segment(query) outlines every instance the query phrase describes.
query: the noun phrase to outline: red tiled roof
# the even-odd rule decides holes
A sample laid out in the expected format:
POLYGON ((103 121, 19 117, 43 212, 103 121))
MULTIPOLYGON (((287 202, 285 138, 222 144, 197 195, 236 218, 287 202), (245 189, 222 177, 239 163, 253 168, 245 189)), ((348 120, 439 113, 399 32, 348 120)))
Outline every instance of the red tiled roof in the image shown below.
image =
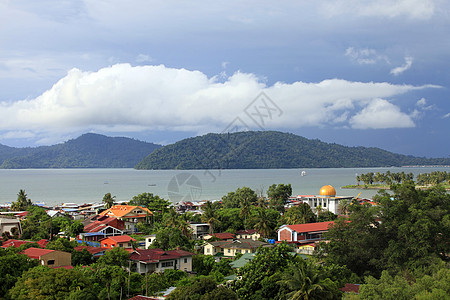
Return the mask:
POLYGON ((349 293, 347 292, 353 292, 357 294, 359 293, 359 289, 360 285, 358 284, 354 284, 346 283, 344 287, 340 288, 341 291, 349 293))
POLYGON ((60 268, 69 269, 73 269, 74 267, 70 265, 68 266, 55 266, 50 268, 54 269, 58 269, 60 268))
POLYGON ((132 260, 136 260, 146 262, 157 262, 162 260, 166 260, 175 259, 186 256, 193 256, 194 254, 187 251, 182 250, 178 250, 164 251, 161 249, 137 249, 131 253, 130 258, 132 260))
POLYGON ((24 244, 28 243, 32 243, 31 241, 17 240, 10 239, 10 240, 5 241, 1 247, 3 248, 7 248, 13 246, 16 248, 17 248, 24 244))
POLYGON ((42 239, 38 241, 37 244, 43 248, 47 247, 46 246, 49 242, 50 241, 46 239, 42 239))
POLYGON ((298 232, 296 233, 308 232, 323 231, 327 231, 330 226, 335 223, 333 221, 329 221, 327 222, 309 223, 303 224, 287 225, 287 227, 294 231, 298 232))
POLYGON ((21 252, 21 253, 26 255, 30 258, 39 259, 41 256, 55 251, 56 250, 43 249, 31 247, 21 252))
POLYGON ((105 228, 109 226, 113 227, 119 230, 123 230, 125 227, 125 225, 123 221, 118 219, 114 217, 102 216, 92 223, 89 224, 84 227, 84 232, 98 232, 105 228))

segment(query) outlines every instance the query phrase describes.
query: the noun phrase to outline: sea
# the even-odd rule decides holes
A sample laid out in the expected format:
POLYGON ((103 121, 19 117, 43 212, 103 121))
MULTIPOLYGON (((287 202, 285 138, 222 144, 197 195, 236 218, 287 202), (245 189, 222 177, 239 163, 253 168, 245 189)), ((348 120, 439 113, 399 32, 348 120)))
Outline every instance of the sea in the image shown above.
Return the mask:
POLYGON ((331 185, 337 190, 337 196, 357 196, 371 198, 376 194, 376 190, 341 189, 344 185, 356 184, 356 175, 371 172, 399 172, 412 173, 416 176, 421 173, 428 173, 434 171, 445 171, 450 172, 450 166, 445 167, 358 168, 264 169, 190 170, 146 170, 124 169, 26 169, 0 170, 0 204, 10 203, 16 200, 19 189, 24 189, 29 199, 35 203, 43 203, 50 206, 66 203, 82 204, 87 203, 101 203, 104 195, 109 192, 115 197, 116 201, 128 201, 134 196, 144 193, 151 193, 172 202, 187 201, 218 200, 228 193, 245 186, 254 190, 259 194, 264 195, 271 184, 291 184, 294 195, 318 195, 321 187, 325 185, 331 185))

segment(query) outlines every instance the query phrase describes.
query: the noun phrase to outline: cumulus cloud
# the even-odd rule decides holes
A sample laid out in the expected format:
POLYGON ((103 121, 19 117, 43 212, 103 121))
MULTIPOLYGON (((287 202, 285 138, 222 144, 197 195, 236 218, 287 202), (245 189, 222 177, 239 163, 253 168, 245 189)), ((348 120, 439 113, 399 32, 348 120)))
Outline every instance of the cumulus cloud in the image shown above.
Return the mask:
POLYGON ((401 66, 395 68, 390 71, 390 73, 396 76, 401 74, 407 70, 412 66, 413 58, 411 57, 405 57, 405 64, 404 64, 401 66))
POLYGON ((382 99, 374 99, 364 108, 358 113, 350 119, 350 123, 352 127, 356 129, 369 129, 404 128, 410 127, 414 127, 415 125, 411 117, 406 114, 401 112, 399 108, 386 100, 382 99))
POLYGON ((414 90, 437 87, 429 86, 396 85, 387 83, 355 82, 338 79, 332 79, 314 83, 299 82, 289 83, 278 82, 269 87, 254 74, 238 72, 219 82, 217 77, 208 77, 202 72, 183 69, 169 68, 163 65, 133 66, 126 64, 118 64, 92 72, 84 72, 78 69, 72 69, 50 89, 38 97, 14 102, 0 102, 0 130, 4 132, 26 132, 28 138, 31 132, 37 135, 41 134, 76 132, 94 130, 116 132, 134 132, 148 130, 164 130, 205 132, 220 131, 238 117, 254 128, 260 128, 262 124, 256 124, 251 116, 259 113, 259 118, 270 113, 270 118, 264 117, 266 129, 289 128, 297 128, 305 126, 351 126, 355 128, 379 128, 410 127, 414 126, 413 120, 396 106, 384 99, 414 90), (269 98, 265 100, 254 98, 262 92, 269 98), (360 107, 365 107, 359 112, 355 111, 360 107))
POLYGON ((448 113, 444 115, 443 118, 450 118, 450 113, 448 113))

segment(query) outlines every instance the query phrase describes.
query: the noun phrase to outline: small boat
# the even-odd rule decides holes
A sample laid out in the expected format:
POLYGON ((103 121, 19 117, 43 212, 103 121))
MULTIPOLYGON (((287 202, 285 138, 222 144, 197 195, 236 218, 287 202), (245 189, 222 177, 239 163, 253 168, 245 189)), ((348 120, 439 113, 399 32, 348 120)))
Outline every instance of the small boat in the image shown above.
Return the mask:
POLYGON ((148 186, 156 186, 156 184, 148 184, 148 186))
POLYGON ((301 176, 306 176, 306 171, 302 171, 301 174, 301 176))

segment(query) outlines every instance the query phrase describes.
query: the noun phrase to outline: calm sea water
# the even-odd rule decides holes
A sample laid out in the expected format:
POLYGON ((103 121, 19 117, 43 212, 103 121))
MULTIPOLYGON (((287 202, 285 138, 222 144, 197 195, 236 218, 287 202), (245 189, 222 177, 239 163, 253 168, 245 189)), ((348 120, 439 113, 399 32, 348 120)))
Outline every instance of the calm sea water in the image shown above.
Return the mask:
MULTIPOLYGON (((334 186, 338 196, 357 196, 361 190, 355 190, 341 189, 341 185, 356 184, 356 174, 371 172, 411 172, 416 175, 420 173, 426 173, 437 170, 450 172, 450 167, 410 167, 406 168, 342 168, 320 169, 275 169, 253 170, 197 170, 193 171, 163 170, 107 169, 37 169, 15 170, 0 170, 0 204, 15 201, 19 190, 24 189, 33 202, 44 202, 48 205, 52 205, 70 202, 79 204, 97 202, 101 202, 104 195, 109 192, 119 200, 130 200, 133 196, 146 192, 152 193, 175 202, 182 200, 210 200, 219 199, 230 191, 234 191, 239 187, 247 186, 256 191, 267 191, 269 185, 283 183, 292 185, 294 195, 301 194, 313 195, 318 194, 320 189, 323 185, 330 184, 334 186), (306 172, 306 176, 301 176, 302 171, 306 172)), ((370 190, 362 190, 361 197, 371 197, 377 192, 370 190)))

